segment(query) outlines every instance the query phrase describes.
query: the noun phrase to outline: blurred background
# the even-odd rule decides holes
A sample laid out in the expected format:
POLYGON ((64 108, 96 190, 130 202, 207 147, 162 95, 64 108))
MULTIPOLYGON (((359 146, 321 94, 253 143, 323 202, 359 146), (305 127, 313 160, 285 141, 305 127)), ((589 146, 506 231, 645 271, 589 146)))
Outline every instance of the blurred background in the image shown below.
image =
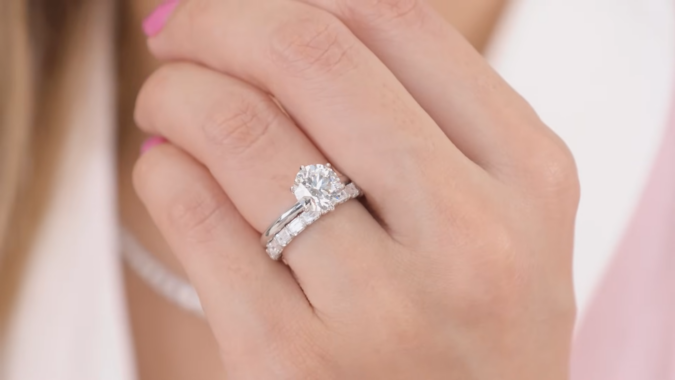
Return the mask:
MULTIPOLYGON (((143 137, 134 129, 132 113, 135 96, 144 80, 158 65, 148 54, 141 26, 143 18, 162 2, 155 0, 0 0, 0 379, 20 380, 168 378, 212 378, 218 372, 212 338, 200 318, 182 311, 163 298, 123 261, 119 225, 128 225, 151 236, 154 230, 133 192, 129 174, 143 137), (173 366, 178 361, 192 362, 187 368, 173 366)), ((537 111, 543 120, 568 144, 577 161, 582 188, 575 247, 574 268, 579 314, 572 377, 591 380, 675 380, 675 152, 675 127, 673 121, 675 78, 675 3, 671 0, 428 0, 537 111)), ((162 266, 180 278, 183 272, 160 238, 146 245, 162 266)))

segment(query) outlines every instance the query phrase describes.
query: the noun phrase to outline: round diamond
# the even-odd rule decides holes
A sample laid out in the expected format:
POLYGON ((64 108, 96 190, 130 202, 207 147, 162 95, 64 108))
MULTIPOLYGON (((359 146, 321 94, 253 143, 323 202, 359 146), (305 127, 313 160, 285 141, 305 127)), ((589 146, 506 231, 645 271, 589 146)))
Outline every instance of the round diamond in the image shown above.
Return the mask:
POLYGON ((331 169, 328 165, 320 165, 315 165, 303 166, 296 176, 295 183, 292 190, 298 201, 308 197, 311 198, 315 206, 323 212, 329 211, 334 209, 335 205, 340 199, 344 187, 335 171, 331 169))

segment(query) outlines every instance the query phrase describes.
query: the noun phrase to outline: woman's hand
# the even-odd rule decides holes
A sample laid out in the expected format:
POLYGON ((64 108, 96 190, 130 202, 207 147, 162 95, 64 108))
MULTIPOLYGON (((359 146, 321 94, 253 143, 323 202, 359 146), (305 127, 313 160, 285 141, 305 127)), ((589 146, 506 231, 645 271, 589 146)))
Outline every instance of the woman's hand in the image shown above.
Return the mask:
POLYGON ((569 344, 574 316, 571 269, 574 221, 579 192, 574 162, 565 145, 538 118, 525 101, 503 82, 461 36, 420 0, 183 0, 163 30, 148 41, 152 52, 167 64, 149 79, 138 98, 136 120, 143 130, 171 140, 140 157, 135 173, 137 191, 198 290, 210 324, 221 349, 224 366, 231 379, 440 379, 519 380, 566 379, 569 344), (261 232, 296 201, 288 190, 300 165, 330 162, 362 188, 368 202, 348 201, 304 231, 283 253, 287 266, 269 259, 259 241, 261 232))

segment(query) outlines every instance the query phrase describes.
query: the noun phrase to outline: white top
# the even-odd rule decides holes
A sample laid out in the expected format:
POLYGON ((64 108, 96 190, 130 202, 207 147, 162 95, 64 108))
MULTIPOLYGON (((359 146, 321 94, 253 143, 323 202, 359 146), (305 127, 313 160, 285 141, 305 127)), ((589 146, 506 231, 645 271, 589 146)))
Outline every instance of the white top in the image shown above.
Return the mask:
MULTIPOLYGON (((568 143, 576 157, 581 178, 582 196, 578 222, 575 258, 575 282, 582 314, 639 199, 666 124, 675 71, 675 5, 672 0, 512 0, 488 56, 499 72, 534 105, 544 120, 568 143)), ((114 148, 113 43, 110 1, 102 1, 93 16, 97 21, 88 35, 90 71, 78 73, 86 84, 81 92, 55 190, 54 201, 39 232, 37 244, 29 257, 26 273, 6 342, 0 352, 0 379, 13 380, 135 380, 132 344, 126 313, 118 243, 114 148)))

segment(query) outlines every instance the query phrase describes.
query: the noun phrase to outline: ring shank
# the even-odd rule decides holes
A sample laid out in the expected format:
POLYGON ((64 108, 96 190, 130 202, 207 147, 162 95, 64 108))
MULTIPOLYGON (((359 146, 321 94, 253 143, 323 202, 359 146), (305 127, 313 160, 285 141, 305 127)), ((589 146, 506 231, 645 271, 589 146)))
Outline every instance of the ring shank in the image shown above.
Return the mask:
POLYGON ((291 221, 297 217, 310 206, 311 200, 307 199, 303 199, 295 204, 293 207, 279 217, 263 234, 261 238, 261 242, 263 246, 267 246, 281 230, 283 230, 291 221))

